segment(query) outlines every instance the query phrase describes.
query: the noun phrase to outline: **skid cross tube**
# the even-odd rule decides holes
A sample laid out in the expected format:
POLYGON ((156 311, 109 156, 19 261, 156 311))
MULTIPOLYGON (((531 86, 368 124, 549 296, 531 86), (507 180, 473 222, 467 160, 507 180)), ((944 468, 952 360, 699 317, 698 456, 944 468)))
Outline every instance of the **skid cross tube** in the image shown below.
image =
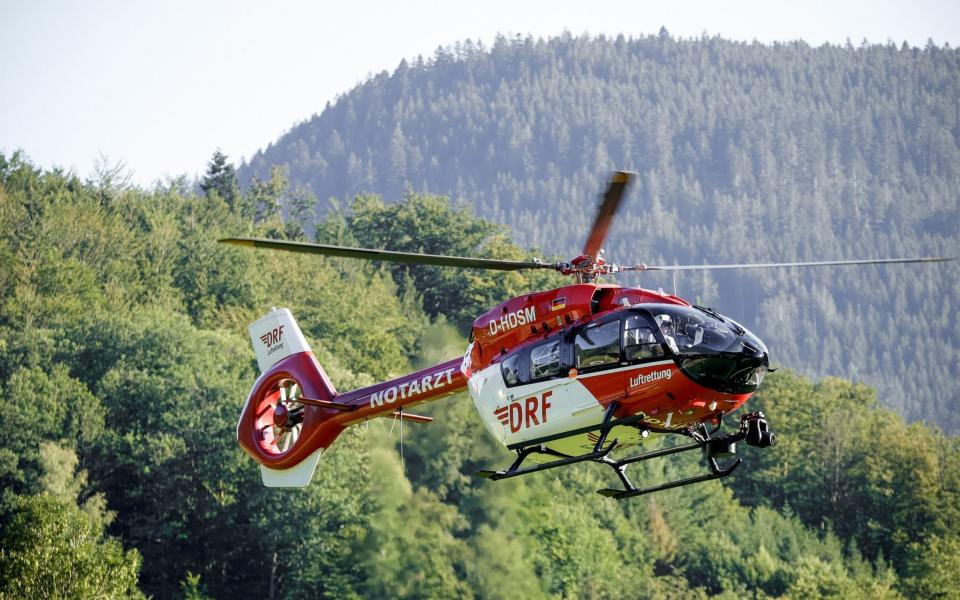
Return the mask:
POLYGON ((509 447, 517 452, 518 457, 508 469, 499 471, 483 470, 476 472, 476 476, 494 480, 509 478, 585 461, 598 461, 606 457, 616 446, 618 441, 614 440, 608 445, 604 447, 608 433, 615 426, 635 423, 645 416, 640 414, 622 419, 613 419, 617 405, 615 401, 608 405, 601 423, 561 434, 542 438, 529 442, 525 445, 513 445, 509 447), (601 432, 592 452, 576 456, 567 455, 548 448, 544 444, 548 441, 597 430, 601 432), (524 468, 520 468, 522 464, 531 454, 543 454, 558 457, 558 459, 550 462, 524 468))
POLYGON ((710 472, 706 474, 672 481, 657 485, 643 488, 636 488, 626 475, 626 467, 630 464, 667 455, 703 448, 712 443, 733 441, 738 436, 723 436, 718 438, 676 446, 647 453, 621 460, 613 460, 608 457, 604 457, 598 461, 608 465, 613 468, 624 487, 622 490, 610 488, 600 489, 597 493, 609 497, 621 499, 725 477, 729 475, 742 463, 742 459, 738 458, 727 467, 720 467, 715 458, 709 456, 708 461, 710 472))
POLYGON ((624 489, 607 488, 596 491, 601 495, 618 499, 622 499, 725 477, 731 474, 742 462, 741 457, 722 467, 715 458, 719 454, 735 454, 736 442, 746 439, 748 444, 764 447, 774 444, 752 443, 752 438, 747 434, 753 429, 766 428, 766 421, 762 413, 752 413, 742 416, 739 429, 734 433, 712 437, 722 427, 722 418, 711 432, 701 423, 699 427, 681 431, 656 430, 636 423, 644 418, 642 414, 622 419, 612 418, 617 406, 615 402, 608 405, 602 421, 597 425, 568 432, 566 436, 597 430, 601 432, 592 451, 581 455, 570 456, 546 447, 545 442, 565 436, 557 435, 539 439, 525 445, 517 444, 509 447, 517 452, 517 458, 508 469, 499 471, 481 470, 474 475, 494 480, 509 478, 585 461, 597 462, 612 467, 624 489), (706 455, 709 472, 701 475, 670 481, 647 487, 636 487, 626 475, 626 468, 629 464, 700 449, 706 455), (692 442, 672 446, 621 459, 613 459, 609 455, 619 442, 615 439, 607 444, 608 435, 612 428, 622 424, 629 424, 650 431, 683 435, 692 438, 692 442), (548 463, 522 468, 522 464, 532 454, 543 454, 558 458, 548 463))

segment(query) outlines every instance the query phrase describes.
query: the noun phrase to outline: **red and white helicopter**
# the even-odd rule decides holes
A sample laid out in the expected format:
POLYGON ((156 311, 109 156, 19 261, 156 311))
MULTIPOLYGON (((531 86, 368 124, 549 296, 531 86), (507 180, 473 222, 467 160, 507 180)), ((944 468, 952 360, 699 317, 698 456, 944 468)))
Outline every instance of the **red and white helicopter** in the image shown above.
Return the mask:
POLYGON ((518 457, 507 469, 480 471, 477 475, 496 480, 590 460, 612 467, 623 488, 598 490, 601 495, 623 498, 727 476, 742 462, 733 458, 738 440, 757 447, 770 447, 777 441, 762 412, 743 413, 735 432, 720 433, 723 417, 738 409, 756 391, 769 367, 768 352, 762 341, 737 322, 709 308, 695 306, 673 294, 596 282, 599 277, 624 271, 761 268, 945 261, 939 257, 754 264, 666 266, 621 266, 603 261, 601 247, 632 174, 617 171, 611 180, 582 253, 569 263, 524 262, 410 253, 255 238, 228 238, 219 241, 243 246, 404 263, 495 270, 552 269, 575 278, 575 284, 512 298, 475 319, 470 343, 464 356, 391 380, 348 392, 338 392, 321 367, 288 309, 274 309, 248 328, 262 374, 255 382, 242 411, 236 432, 240 444, 260 465, 265 486, 296 487, 308 485, 322 454, 346 427, 380 416, 425 423, 433 419, 405 412, 407 408, 467 390, 487 431, 518 457), (636 487, 625 474, 629 464, 671 454, 701 450, 707 461, 702 475, 646 487, 636 487), (652 434, 673 434, 688 437, 683 443, 626 457, 620 451, 640 444, 652 434))

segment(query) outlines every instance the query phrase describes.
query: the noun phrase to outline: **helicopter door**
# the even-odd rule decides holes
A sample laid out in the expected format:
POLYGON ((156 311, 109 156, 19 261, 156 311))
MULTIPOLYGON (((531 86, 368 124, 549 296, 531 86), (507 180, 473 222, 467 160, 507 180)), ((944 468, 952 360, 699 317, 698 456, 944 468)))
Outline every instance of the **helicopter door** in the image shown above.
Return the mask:
POLYGON ((621 366, 621 349, 620 318, 604 322, 592 323, 579 330, 574 336, 572 348, 572 365, 576 370, 578 382, 582 391, 574 413, 590 409, 596 409, 602 417, 602 407, 616 397, 622 395, 622 391, 614 383, 616 377, 609 373, 610 369, 615 369, 621 366))
POLYGON ((575 337, 574 348, 574 365, 578 372, 586 373, 615 367, 620 361, 620 319, 596 325, 592 324, 580 330, 575 337))
POLYGON ((563 340, 559 337, 554 337, 531 347, 520 353, 521 386, 508 391, 508 397, 521 402, 518 407, 516 402, 511 406, 509 443, 551 435, 567 428, 572 406, 571 397, 570 380, 562 365, 563 340), (514 416, 518 420, 522 414, 522 423, 514 421, 514 416))
POLYGON ((570 408, 574 403, 571 398, 570 381, 561 356, 565 351, 565 345, 559 335, 530 347, 519 350, 506 357, 501 362, 471 376, 472 386, 470 390, 476 407, 490 433, 506 445, 557 433, 569 427, 570 408))
POLYGON ((578 379, 589 391, 590 397, 584 399, 584 408, 590 404, 589 400, 595 398, 594 403, 604 407, 612 401, 634 396, 638 393, 646 393, 650 386, 641 386, 636 383, 637 377, 643 370, 662 365, 672 369, 672 358, 655 332, 655 326, 647 316, 639 313, 627 313, 623 319, 616 319, 595 325, 591 324, 576 333, 573 346, 573 362, 578 372, 578 379))
POLYGON ((633 313, 624 318, 623 339, 624 363, 634 368, 628 368, 627 376, 622 380, 625 396, 631 402, 642 401, 662 392, 662 386, 655 377, 663 377, 670 379, 675 365, 668 349, 656 332, 658 327, 645 314, 633 313))
POLYGON ((654 325, 642 314, 630 314, 624 321, 623 339, 624 359, 626 363, 633 364, 665 358, 666 352, 663 346, 658 340, 654 332, 654 325))
MULTIPOLYGON (((618 372, 624 368, 621 340, 621 318, 615 318, 593 322, 575 331, 564 347, 564 364, 568 366, 571 375, 563 389, 567 407, 564 430, 571 430, 599 423, 603 418, 605 407, 609 402, 623 397, 622 375, 618 372)), ((596 434, 585 433, 549 442, 550 449, 567 454, 579 454, 590 450, 596 442, 596 434)), ((623 433, 618 431, 618 435, 625 439, 623 433)))

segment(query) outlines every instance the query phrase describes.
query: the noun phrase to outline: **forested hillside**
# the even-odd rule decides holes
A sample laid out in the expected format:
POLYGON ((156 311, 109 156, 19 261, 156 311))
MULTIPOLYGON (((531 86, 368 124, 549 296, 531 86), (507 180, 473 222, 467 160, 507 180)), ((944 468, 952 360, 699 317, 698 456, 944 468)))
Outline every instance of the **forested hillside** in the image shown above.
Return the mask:
MULTIPOLYGON (((466 42, 439 49, 432 58, 401 62, 395 71, 374 76, 287 133, 240 168, 241 180, 267 177, 273 165, 287 165, 291 181, 315 193, 321 217, 335 198, 345 207, 357 193, 376 192, 393 203, 409 189, 461 198, 482 216, 510 226, 517 242, 569 260, 582 246, 598 195, 611 168, 631 169, 640 175, 610 236, 607 258, 624 264, 756 262, 960 254, 960 51, 931 44, 922 49, 886 44, 811 47, 802 42, 769 45, 738 43, 716 38, 677 40, 662 30, 661 35, 635 39, 562 36, 554 39, 500 38, 490 47, 466 42)), ((774 362, 813 375, 839 375, 878 386, 883 405, 956 432, 960 425, 960 267, 953 265, 873 267, 682 275, 677 280, 678 292, 741 319, 769 343, 774 362)), ((647 274, 620 282, 672 289, 674 281, 663 275, 647 274)))
MULTIPOLYGON (((257 371, 245 326, 273 306, 290 306, 332 380, 343 390, 461 353, 466 342, 445 321, 492 303, 492 297, 546 284, 509 273, 498 280, 392 273, 361 262, 239 250, 214 242, 226 234, 304 238, 297 223, 279 216, 279 205, 308 199, 277 171, 240 194, 229 162, 219 153, 211 162, 198 195, 181 179, 148 191, 124 186, 114 170, 85 181, 63 171, 40 171, 21 155, 0 156, 0 396, 4 437, 0 459, 0 598, 510 598, 950 598, 960 585, 960 440, 878 408, 871 388, 836 379, 813 382, 788 372, 771 374, 750 407, 766 410, 783 441, 764 455, 752 451, 733 478, 619 502, 595 494, 614 476, 592 463, 495 483, 469 476, 480 467, 505 464, 511 456, 487 437, 466 394, 426 407, 437 420, 426 427, 406 425, 402 455, 397 430, 385 419, 348 430, 324 456, 312 485, 302 490, 269 490, 235 440, 236 418, 257 371), (423 302, 455 285, 459 301, 424 312, 423 302)), ((321 234, 346 242, 364 240, 386 227, 398 237, 425 236, 440 250, 514 259, 522 254, 502 230, 439 197, 412 194, 396 205, 368 196, 320 225, 321 234)), ((691 461, 630 468, 637 481, 657 481, 691 472, 691 461)))

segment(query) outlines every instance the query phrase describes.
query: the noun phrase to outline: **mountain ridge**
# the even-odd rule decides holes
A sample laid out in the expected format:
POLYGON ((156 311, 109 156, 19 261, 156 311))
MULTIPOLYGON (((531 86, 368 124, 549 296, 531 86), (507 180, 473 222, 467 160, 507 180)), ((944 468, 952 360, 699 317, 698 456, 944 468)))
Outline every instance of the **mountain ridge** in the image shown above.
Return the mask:
MULTIPOLYGON (((377 192, 392 202, 411 190, 443 194, 470 205, 478 215, 509 225, 518 242, 567 259, 579 250, 609 170, 635 170, 639 175, 610 233, 607 258, 622 263, 763 262, 960 254, 960 115, 954 99, 960 96, 960 52, 946 47, 911 48, 905 45, 810 46, 802 42, 768 45, 707 38, 680 40, 662 35, 628 39, 565 35, 548 39, 499 37, 490 48, 466 43, 439 50, 430 60, 402 61, 394 72, 375 75, 281 137, 238 170, 242 181, 266 177, 273 165, 287 166, 291 182, 317 194, 319 215, 360 193, 377 192)), ((960 396, 960 327, 953 318, 960 298, 956 263, 940 266, 689 274, 677 277, 678 293, 719 308, 754 330, 770 345, 774 360, 815 376, 838 375, 876 385, 883 403, 908 416, 958 431, 957 401, 960 396)), ((622 283, 672 289, 672 278, 649 273, 619 278, 622 283)))

